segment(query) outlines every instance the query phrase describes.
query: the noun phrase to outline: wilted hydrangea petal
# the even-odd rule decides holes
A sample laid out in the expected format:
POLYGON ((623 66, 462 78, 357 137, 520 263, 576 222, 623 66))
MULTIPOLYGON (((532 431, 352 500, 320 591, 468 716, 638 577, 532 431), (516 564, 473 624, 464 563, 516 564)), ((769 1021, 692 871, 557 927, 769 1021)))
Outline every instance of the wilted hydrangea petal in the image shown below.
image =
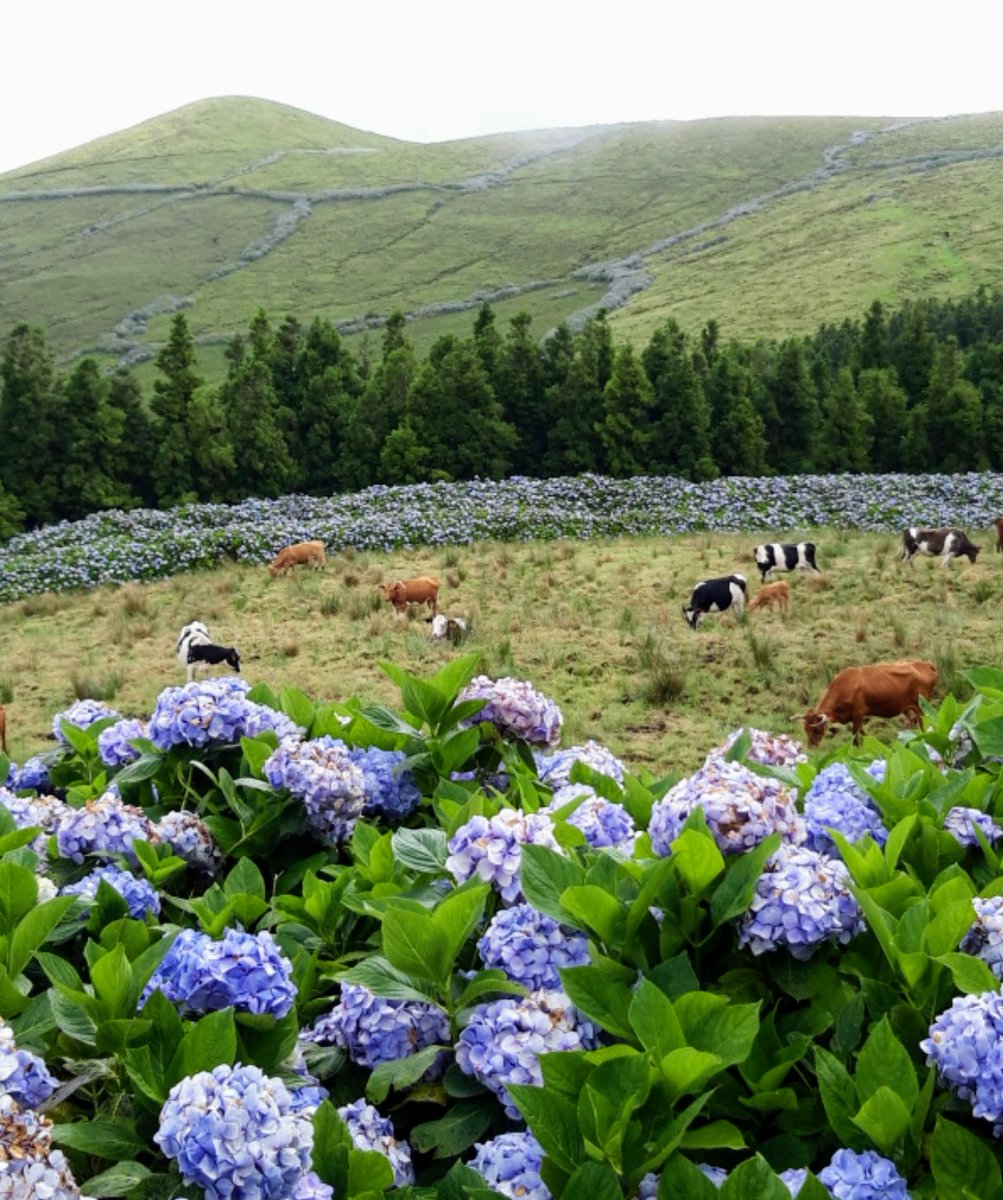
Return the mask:
POLYGON ((0 1093, 0 1144, 7 1152, 0 1155, 0 1200, 84 1200, 64 1154, 52 1145, 52 1122, 29 1109, 23 1110, 11 1094, 0 1093))
POLYGON ((732 731, 723 743, 710 751, 705 761, 708 765, 713 761, 723 761, 735 742, 744 734, 749 734, 750 746, 745 759, 764 765, 785 768, 790 768, 809 760, 798 742, 786 734, 775 734, 750 727, 745 727, 732 731))
POLYGON ((203 820, 192 812, 180 810, 166 813, 156 825, 156 833, 162 843, 166 843, 174 854, 184 859, 192 866, 206 873, 214 873, 222 864, 224 857, 203 820))

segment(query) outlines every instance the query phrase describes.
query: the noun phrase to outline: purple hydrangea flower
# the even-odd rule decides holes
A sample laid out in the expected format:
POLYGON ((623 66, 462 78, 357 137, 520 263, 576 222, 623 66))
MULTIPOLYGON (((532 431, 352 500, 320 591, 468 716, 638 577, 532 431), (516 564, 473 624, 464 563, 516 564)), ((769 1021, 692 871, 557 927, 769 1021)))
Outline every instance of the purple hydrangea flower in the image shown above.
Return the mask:
POLYGON ((497 912, 476 947, 486 968, 500 968, 511 979, 534 991, 561 989, 560 967, 586 965, 589 961, 588 939, 585 935, 565 927, 525 902, 497 912))
POLYGON ((160 1128, 153 1138, 167 1157, 175 1160, 185 1182, 203 1188, 206 1200, 289 1200, 290 1193, 310 1167, 314 1128, 307 1114, 294 1112, 290 1093, 281 1080, 266 1076, 257 1066, 225 1065, 185 1078, 171 1089, 160 1115, 160 1128))
POLYGON ((657 1195, 660 1183, 660 1176, 653 1172, 650 1172, 643 1176, 638 1185, 637 1191, 635 1195, 635 1200, 656 1200, 657 1195))
POLYGON ((393 1183, 397 1188, 412 1185, 415 1179, 410 1146, 406 1141, 398 1141, 395 1137, 391 1120, 382 1116, 375 1107, 361 1099, 341 1107, 337 1111, 346 1124, 357 1148, 382 1153, 389 1161, 393 1169, 393 1183))
POLYGON ((554 794, 550 804, 540 811, 553 815, 569 804, 580 799, 580 803, 563 819, 583 833, 588 844, 594 848, 616 848, 628 856, 633 853, 637 832, 633 819, 625 808, 620 804, 600 796, 588 785, 571 784, 560 788, 554 794))
POLYGON ((972 807, 957 806, 949 810, 944 821, 944 830, 952 835, 958 843, 964 846, 978 846, 978 840, 974 831, 976 827, 981 830, 991 845, 1003 837, 1003 831, 989 814, 972 807))
POLYGON ((861 911, 849 888, 849 875, 845 864, 806 847, 783 844, 767 860, 740 928, 739 946, 749 946, 755 955, 784 946, 799 960, 808 960, 823 941, 836 941, 845 944, 865 927, 861 911))
POLYGON ((899 1173, 893 1162, 871 1150, 857 1152, 847 1149, 840 1149, 835 1152, 829 1165, 819 1173, 818 1178, 836 1200, 910 1200, 905 1180, 899 1173))
POLYGON ((739 763, 721 761, 707 764, 690 777, 676 784, 653 806, 649 827, 653 851, 662 858, 671 854, 671 843, 678 836, 691 813, 698 807, 703 809, 709 830, 722 853, 741 853, 754 847, 775 831, 795 844, 804 840, 804 826, 797 813, 791 794, 779 782, 757 775, 739 763))
POLYGON ((31 1110, 22 1110, 13 1095, 0 1092, 0 1145, 4 1151, 0 1156, 0 1197, 9 1200, 84 1200, 63 1152, 52 1145, 52 1122, 31 1110))
POLYGON ((543 1157, 543 1150, 531 1132, 525 1130, 501 1134, 484 1143, 475 1143, 475 1154, 468 1165, 481 1174, 493 1190, 512 1200, 549 1200, 551 1194, 543 1182, 540 1174, 543 1157))
POLYGON ((86 855, 122 853, 133 863, 137 861, 131 845, 135 839, 155 844, 157 840, 156 830, 141 808, 125 804, 115 790, 109 790, 96 800, 89 801, 81 808, 67 808, 60 817, 55 831, 59 856, 82 864, 86 855))
POLYGON ((166 813, 155 827, 160 841, 170 846, 172 852, 200 871, 210 874, 215 873, 222 864, 224 857, 203 820, 193 812, 179 810, 166 813))
POLYGON ((790 1168, 779 1173, 779 1178, 787 1187, 792 1197, 796 1197, 807 1179, 808 1173, 808 1168, 790 1168))
POLYGON ((541 1053, 594 1049, 599 1042, 595 1025, 580 1016, 566 995, 558 991, 541 991, 524 997, 508 998, 477 1006, 473 1009, 456 1045, 456 1061, 461 1070, 475 1077, 498 1095, 508 1116, 518 1120, 521 1114, 508 1093, 508 1084, 542 1086, 543 1078, 538 1058, 541 1053))
POLYGON ((743 733, 748 733, 751 744, 746 756, 747 760, 763 765, 785 768, 792 768, 798 764, 807 762, 808 758, 799 742, 785 734, 775 734, 750 727, 743 727, 731 732, 722 744, 710 751, 706 759, 707 765, 713 761, 723 761, 734 744, 743 733))
POLYGON ((619 784, 623 782, 624 767, 621 761, 600 743, 590 739, 583 744, 568 748, 547 756, 538 753, 534 755, 540 780, 555 790, 562 788, 569 784, 571 771, 576 762, 580 762, 599 773, 609 776, 619 784))
POLYGON ((61 818, 72 811, 68 806, 54 797, 45 795, 28 797, 18 796, 4 788, 0 788, 0 802, 10 814, 19 830, 37 826, 42 831, 30 844, 33 851, 41 856, 44 856, 49 835, 55 830, 61 818))
POLYGON ((363 773, 365 798, 364 813, 370 816, 380 816, 387 820, 399 820, 411 813, 421 803, 421 793, 415 782, 412 773, 404 768, 407 757, 403 751, 382 750, 376 746, 365 749, 354 749, 350 751, 350 757, 363 773))
POLYGON ((936 1066, 939 1078, 963 1099, 972 1101, 975 1114, 998 1123, 1003 1121, 1003 1012, 1003 996, 996 991, 955 997, 950 1008, 939 1014, 930 1027, 929 1036, 920 1043, 920 1049, 926 1053, 928 1066, 936 1066))
POLYGON ((103 701, 91 699, 83 699, 75 702, 67 709, 55 714, 52 724, 53 735, 61 744, 68 747, 69 743, 62 729, 63 721, 80 729, 85 729, 96 722, 108 718, 119 718, 120 714, 103 701))
POLYGON ((835 843, 828 831, 833 828, 854 843, 869 834, 880 846, 886 842, 888 835, 881 815, 867 794, 854 780, 848 768, 842 763, 832 763, 818 772, 805 795, 804 806, 804 817, 808 835, 808 844, 815 850, 828 854, 835 854, 835 843))
POLYGON ((36 755, 29 758, 20 768, 16 768, 15 764, 11 763, 6 786, 15 791, 21 791, 32 790, 38 792, 48 789, 51 785, 51 779, 48 766, 41 756, 36 755))
POLYGON ((1003 895, 990 898, 973 897, 972 903, 976 914, 976 920, 960 944, 961 951, 978 957, 985 961, 997 978, 1003 979, 1003 895))
MULTIPOLYGON (((13 1031, 6 1021, 0 1019, 0 1094, 13 1098, 22 1109, 33 1109, 47 1099, 57 1087, 57 1081, 48 1070, 45 1063, 39 1056, 16 1047, 13 1031)), ((2 1176, 0 1176, 0 1195, 2 1195, 2 1176)))
POLYGON ((345 1049, 351 1061, 370 1067, 411 1055, 430 1045, 449 1041, 448 1017, 436 1004, 376 996, 365 986, 343 983, 339 1004, 300 1034, 303 1040, 323 1044, 333 1044, 345 1049))
POLYGON ((705 1163, 696 1164, 699 1169, 710 1181, 719 1190, 727 1178, 727 1171, 723 1168, 705 1163))
POLYGON ((493 680, 487 676, 475 676, 469 685, 459 693, 458 702, 485 699, 485 705, 478 713, 462 722, 462 727, 487 722, 493 724, 501 736, 521 739, 533 745, 556 746, 559 742, 563 719, 561 711, 555 702, 534 689, 528 681, 507 677, 493 680))
POLYGON ((98 736, 98 750, 100 759, 106 766, 113 767, 124 766, 139 758, 139 751, 128 743, 137 738, 146 738, 149 732, 147 723, 141 719, 131 718, 120 718, 116 723, 101 731, 98 736))
POLYGON ((246 714, 242 736, 252 738, 266 731, 273 731, 278 737, 280 742, 301 740, 305 733, 305 728, 297 724, 285 713, 255 702, 246 701, 246 714))
POLYGON ((883 759, 875 759, 864 768, 866 773, 879 783, 884 782, 887 771, 887 760, 883 759))
POLYGON ((277 789, 286 789, 292 795, 302 800, 306 811, 307 824, 327 843, 335 845, 349 837, 365 804, 365 777, 361 768, 353 762, 350 754, 343 742, 326 735, 316 740, 283 744, 266 760, 263 770, 268 781, 277 789))
POLYGON ((491 818, 477 815, 458 828, 448 843, 449 854, 445 866, 459 884, 474 876, 495 886, 505 901, 511 903, 521 898, 521 847, 526 844, 544 845, 555 851, 564 853, 556 840, 552 818, 544 813, 529 814, 519 810, 505 808, 491 818))
POLYGON ((298 1180, 290 1195, 290 1200, 334 1200, 334 1188, 323 1182, 315 1172, 309 1171, 298 1180))
POLYGON ((83 878, 62 888, 62 894, 78 896, 85 900, 93 901, 96 897, 101 881, 105 882, 117 892, 127 904, 130 916, 141 921, 147 916, 158 916, 161 908, 160 897, 155 888, 144 878, 137 878, 129 872, 112 865, 100 866, 83 878))
POLYGON ((140 999, 141 1006, 156 988, 188 1014, 200 1014, 232 1006, 239 1011, 282 1018, 290 1012, 296 999, 296 988, 292 980, 292 965, 279 949, 270 933, 263 931, 253 935, 238 929, 227 929, 222 939, 216 942, 207 934, 185 928, 179 934, 150 979, 140 999))
POLYGON ((177 747, 205 748, 211 745, 225 745, 235 743, 244 735, 250 707, 245 695, 251 685, 236 677, 217 677, 163 690, 158 697, 149 724, 149 738, 158 748, 165 751, 177 747))

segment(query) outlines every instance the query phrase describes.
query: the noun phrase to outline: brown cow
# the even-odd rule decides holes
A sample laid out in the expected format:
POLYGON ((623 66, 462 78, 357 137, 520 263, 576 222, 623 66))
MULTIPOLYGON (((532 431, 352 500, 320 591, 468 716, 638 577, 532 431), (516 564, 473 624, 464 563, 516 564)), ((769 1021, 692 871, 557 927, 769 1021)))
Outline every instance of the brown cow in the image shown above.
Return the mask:
POLYGON ((938 670, 933 662, 921 660, 899 660, 843 669, 835 676, 816 707, 791 719, 802 720, 809 746, 818 746, 827 725, 852 724, 855 741, 860 739, 864 720, 871 716, 888 718, 904 714, 911 723, 920 721, 919 696, 930 699, 938 677, 938 670))
POLYGON ((405 613, 409 604, 418 604, 427 603, 433 615, 437 614, 437 600, 440 580, 430 577, 421 577, 416 579, 400 580, 386 584, 379 584, 378 587, 400 615, 405 613))
POLYGON ((1003 551, 1003 518, 996 518, 993 523, 996 531, 997 544, 996 547, 997 552, 1003 551))
POLYGON ((324 542, 320 540, 314 540, 290 545, 282 549, 270 564, 268 568, 270 575, 274 577, 278 573, 289 570, 298 565, 312 564, 316 570, 324 566, 325 558, 325 549, 324 542))
POLYGON ((779 581, 775 583, 763 585, 749 602, 748 607, 749 611, 777 604, 783 613, 787 611, 790 595, 790 585, 785 581, 779 581))
POLYGON ((903 544, 900 557, 910 562, 916 554, 931 556, 941 555, 942 567, 948 567, 952 558, 966 556, 974 564, 980 551, 979 547, 972 543, 963 530, 956 527, 943 527, 935 529, 920 529, 916 527, 910 527, 903 532, 903 544))

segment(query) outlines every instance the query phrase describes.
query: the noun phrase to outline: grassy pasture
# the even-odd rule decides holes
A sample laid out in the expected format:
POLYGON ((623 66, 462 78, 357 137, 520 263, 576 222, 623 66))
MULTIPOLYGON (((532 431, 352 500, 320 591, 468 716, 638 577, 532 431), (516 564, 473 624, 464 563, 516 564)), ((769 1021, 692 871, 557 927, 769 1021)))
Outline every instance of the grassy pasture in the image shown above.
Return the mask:
MULTIPOLYGON (((589 542, 496 543, 394 554, 343 553, 330 557, 325 570, 271 579, 264 567, 238 566, 85 593, 39 596, 4 606, 0 623, 0 702, 6 703, 11 754, 17 761, 46 748, 52 715, 80 696, 105 698, 126 715, 148 715, 160 689, 185 679, 173 653, 177 630, 189 620, 203 619, 218 642, 239 646, 246 678, 273 686, 293 685, 320 699, 398 702, 398 692, 378 668, 381 659, 430 675, 457 649, 432 642, 419 614, 399 620, 375 589, 381 580, 432 573, 441 577, 441 611, 466 616, 472 631, 462 651, 478 651, 486 674, 523 676, 560 703, 565 717, 564 745, 596 736, 632 765, 660 773, 691 770, 724 734, 741 723, 793 732, 789 717, 817 699, 829 678, 844 666, 903 657, 931 658, 942 676, 935 697, 966 692, 959 672, 976 665, 995 665, 1002 632, 1003 560, 985 551, 974 566, 961 559, 944 571, 936 559, 902 564, 893 535, 814 531, 822 576, 791 575, 792 604, 786 617, 770 608, 737 620, 730 614, 708 616, 693 634, 679 611, 696 580, 740 570, 755 593, 759 576, 751 557, 756 536, 712 534, 589 542)), ((891 739, 901 723, 874 721, 872 732, 891 739)))

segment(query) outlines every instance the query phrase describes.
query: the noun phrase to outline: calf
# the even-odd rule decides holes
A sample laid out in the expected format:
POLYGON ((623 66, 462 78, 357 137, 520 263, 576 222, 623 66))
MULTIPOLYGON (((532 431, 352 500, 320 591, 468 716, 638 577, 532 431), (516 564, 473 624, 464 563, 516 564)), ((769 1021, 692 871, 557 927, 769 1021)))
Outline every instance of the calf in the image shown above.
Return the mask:
POLYGON ((868 716, 889 717, 904 715, 911 722, 920 720, 919 696, 930 699, 938 677, 938 670, 933 662, 922 660, 901 660, 842 669, 833 679, 815 708, 792 718, 803 722, 809 746, 815 747, 821 740, 826 726, 851 723, 855 740, 859 740, 864 721, 868 716))
POLYGON ((1003 518, 998 518, 993 522, 996 532, 996 551, 999 552, 1003 551, 1003 518))
POLYGON ((463 618, 447 616, 443 614, 438 614, 425 619, 431 624, 430 637, 434 640, 448 640, 454 644, 463 640, 467 633, 467 623, 463 618))
POLYGON ((692 629, 696 630, 701 616, 707 613, 724 611, 733 607, 739 616, 743 613, 746 599, 747 587, 745 578, 738 574, 698 582, 694 587, 690 599, 690 603, 682 609, 685 619, 692 629))
POLYGON ((942 567, 947 568, 952 558, 966 556, 974 564, 979 553, 979 547, 972 543, 962 529, 955 527, 945 527, 934 529, 922 529, 915 527, 908 527, 903 534, 903 545, 900 557, 910 562, 916 554, 931 556, 941 555, 942 567))
POLYGON ((202 622, 193 622, 183 627, 176 644, 176 654, 179 662, 187 668, 187 682, 193 681, 195 669, 199 665, 217 665, 222 662, 227 663, 236 673, 240 673, 240 656, 236 648, 219 646, 211 642, 207 628, 202 622))
POLYGON ((294 566, 310 564, 316 569, 323 568, 325 561, 325 549, 324 542, 320 540, 313 540, 290 545, 282 549, 269 565, 268 570, 272 577, 281 572, 291 570, 294 566))
POLYGON ((427 603, 433 616, 437 614, 437 599, 440 581, 430 576, 407 580, 398 580, 392 583, 377 585, 387 599, 392 604, 399 615, 405 613, 409 604, 427 603))
POLYGON ((783 613, 787 611, 790 595, 790 585, 785 581, 779 581, 774 583, 762 585, 757 593, 749 602, 748 607, 750 611, 777 604, 783 613))
POLYGON ((810 542, 792 544, 780 543, 761 544, 755 547, 754 556, 763 582, 772 571, 791 571, 795 569, 805 569, 820 573, 815 561, 815 544, 810 542))

